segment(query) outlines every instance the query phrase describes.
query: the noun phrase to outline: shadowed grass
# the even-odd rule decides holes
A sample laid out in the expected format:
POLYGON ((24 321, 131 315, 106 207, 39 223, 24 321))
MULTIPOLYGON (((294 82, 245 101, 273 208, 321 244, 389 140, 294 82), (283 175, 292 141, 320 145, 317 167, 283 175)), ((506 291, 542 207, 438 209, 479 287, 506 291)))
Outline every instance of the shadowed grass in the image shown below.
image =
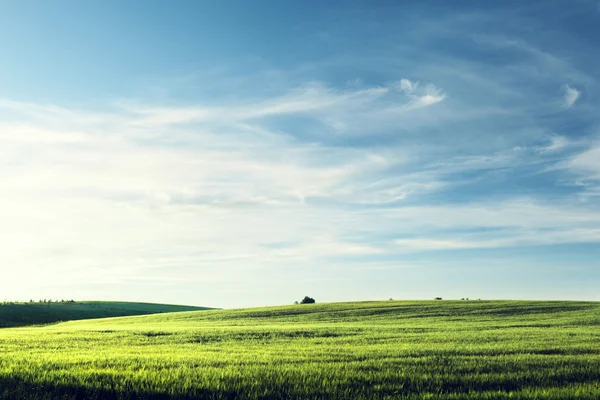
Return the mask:
POLYGON ((63 301, 64 302, 28 303, 6 303, 0 304, 0 327, 11 327, 53 323, 63 321, 125 316, 199 310, 206 310, 210 308, 200 307, 147 303, 85 301, 81 302, 63 301))

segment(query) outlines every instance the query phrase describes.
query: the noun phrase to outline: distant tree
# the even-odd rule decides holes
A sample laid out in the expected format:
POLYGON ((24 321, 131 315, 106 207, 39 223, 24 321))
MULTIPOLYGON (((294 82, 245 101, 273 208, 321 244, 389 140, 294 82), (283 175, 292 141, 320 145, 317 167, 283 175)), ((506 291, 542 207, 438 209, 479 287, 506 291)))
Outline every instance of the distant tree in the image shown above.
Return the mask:
POLYGON ((297 305, 299 304, 298 301, 294 301, 294 304, 297 305))
POLYGON ((300 304, 312 304, 316 302, 315 299, 307 296, 306 296, 301 300, 300 304))
POLYGON ((392 299, 394 298, 389 298, 390 301, 394 300, 392 299))
POLYGON ((442 298, 441 297, 437 297, 433 300, 442 300, 442 298))

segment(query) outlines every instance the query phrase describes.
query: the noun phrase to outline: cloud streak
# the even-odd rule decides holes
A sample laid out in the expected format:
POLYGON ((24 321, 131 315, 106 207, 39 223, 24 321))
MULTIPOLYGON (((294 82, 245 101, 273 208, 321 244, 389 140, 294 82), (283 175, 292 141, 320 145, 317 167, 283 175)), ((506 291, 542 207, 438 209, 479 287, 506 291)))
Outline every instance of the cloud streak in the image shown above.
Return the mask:
POLYGON ((445 100, 445 93, 431 84, 421 87, 418 83, 404 79, 386 86, 381 86, 358 89, 339 90, 327 86, 322 83, 314 82, 304 86, 290 90, 289 92, 271 99, 254 100, 248 103, 242 103, 219 106, 151 107, 129 104, 121 104, 132 115, 140 117, 130 122, 134 125, 144 127, 189 123, 245 122, 280 116, 306 115, 326 123, 333 124, 352 115, 364 116, 370 114, 375 110, 379 113, 388 110, 409 110, 427 107, 445 100), (413 85, 406 91, 405 85, 413 85))

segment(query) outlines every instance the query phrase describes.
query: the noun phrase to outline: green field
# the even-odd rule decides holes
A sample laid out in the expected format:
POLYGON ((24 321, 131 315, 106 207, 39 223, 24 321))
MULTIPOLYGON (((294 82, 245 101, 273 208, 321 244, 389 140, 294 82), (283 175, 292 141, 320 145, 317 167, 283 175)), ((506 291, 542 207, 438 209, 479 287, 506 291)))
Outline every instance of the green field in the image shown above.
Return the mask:
POLYGON ((252 309, 204 311, 68 322, 49 326, 0 329, 0 397, 8 399, 149 399, 220 398, 374 399, 600 399, 600 302, 473 301, 386 301, 305 305, 252 309))
POLYGON ((85 301, 81 302, 64 301, 56 302, 0 303, 0 327, 12 327, 28 325, 45 324, 63 321, 139 315, 186 311, 204 310, 209 308, 200 307, 159 304, 150 303, 85 301))

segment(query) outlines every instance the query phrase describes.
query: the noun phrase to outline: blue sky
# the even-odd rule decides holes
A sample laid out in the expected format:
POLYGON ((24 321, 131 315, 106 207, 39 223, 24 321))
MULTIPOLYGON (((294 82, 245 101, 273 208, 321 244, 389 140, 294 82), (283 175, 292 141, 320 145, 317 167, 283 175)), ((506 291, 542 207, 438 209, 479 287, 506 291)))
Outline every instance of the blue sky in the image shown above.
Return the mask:
POLYGON ((50 298, 103 299, 181 303, 226 307, 288 304, 308 294, 320 301, 447 298, 600 299, 600 71, 600 4, 596 1, 467 2, 417 1, 280 2, 276 1, 178 1, 32 1, 0 1, 0 238, 2 242, 0 296, 9 299, 50 298))

